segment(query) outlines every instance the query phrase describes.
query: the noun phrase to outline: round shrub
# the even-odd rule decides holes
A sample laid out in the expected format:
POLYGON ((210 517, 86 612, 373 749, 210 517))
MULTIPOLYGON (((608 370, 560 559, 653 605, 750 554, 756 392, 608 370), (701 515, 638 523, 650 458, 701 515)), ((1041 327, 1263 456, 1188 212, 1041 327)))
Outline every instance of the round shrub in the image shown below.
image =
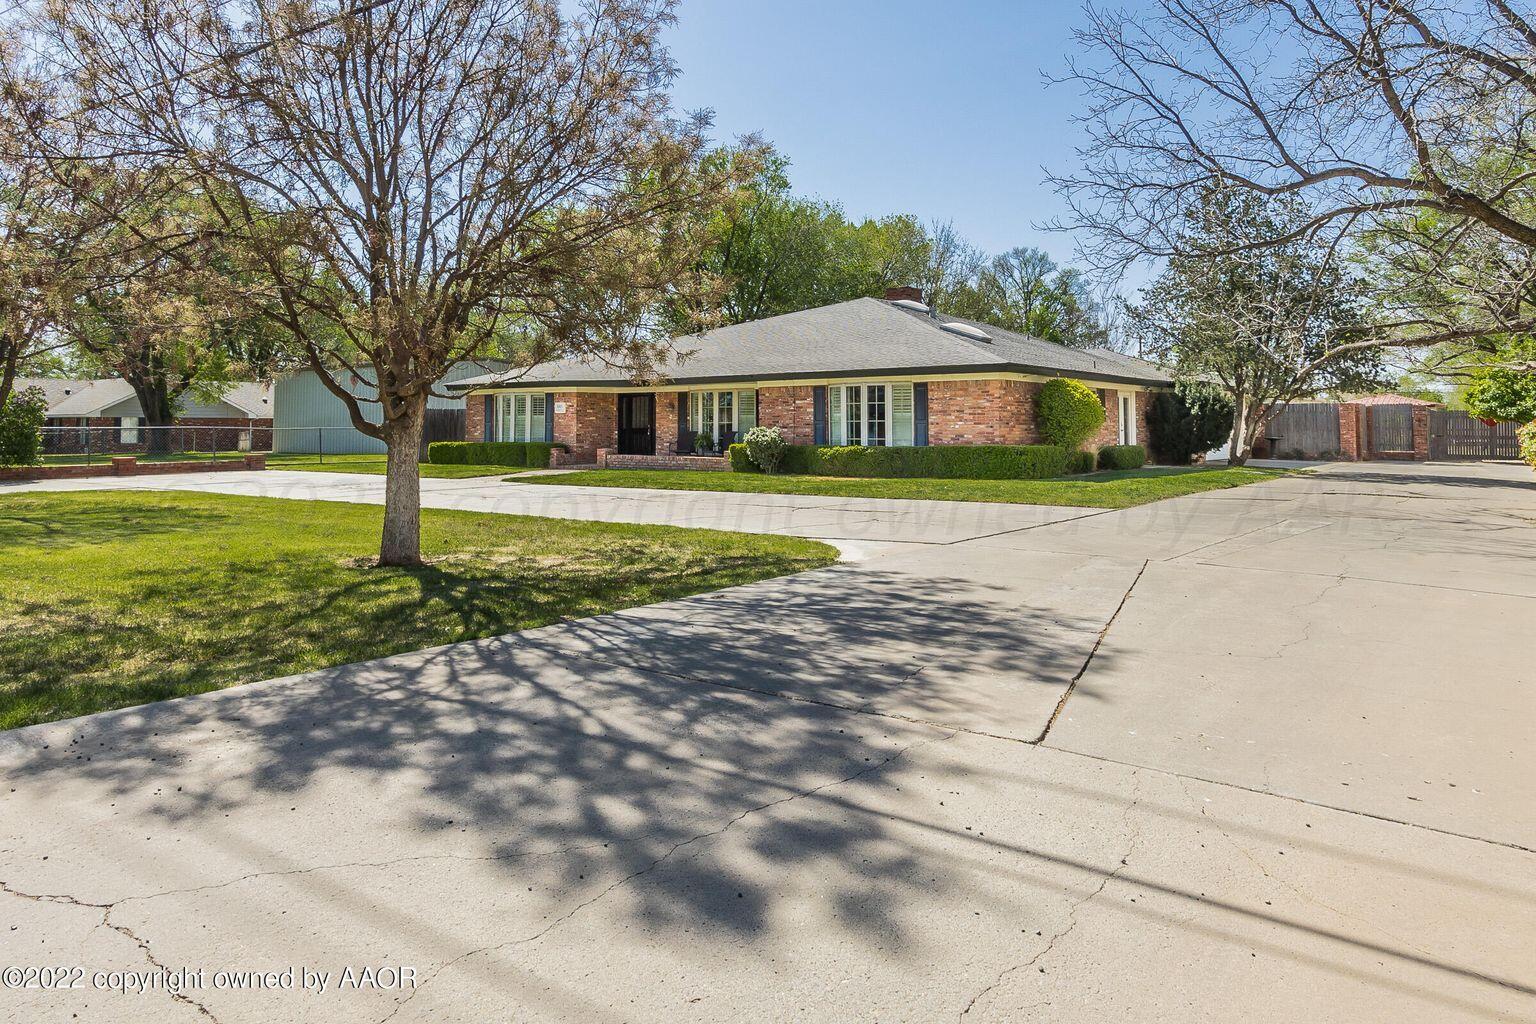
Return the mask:
POLYGON ((1129 470, 1141 468, 1146 463, 1146 450, 1140 445, 1115 445, 1099 448, 1097 464, 1099 470, 1129 470))
POLYGON ((749 456, 765 473, 772 474, 777 472, 789 446, 788 442, 780 428, 774 427, 755 426, 747 431, 743 439, 749 456))
POLYGON ((1058 377, 1043 384, 1036 399, 1036 417, 1038 430, 1042 440, 1049 444, 1075 450, 1096 433, 1104 423, 1106 415, 1104 407, 1095 392, 1079 381, 1058 377))

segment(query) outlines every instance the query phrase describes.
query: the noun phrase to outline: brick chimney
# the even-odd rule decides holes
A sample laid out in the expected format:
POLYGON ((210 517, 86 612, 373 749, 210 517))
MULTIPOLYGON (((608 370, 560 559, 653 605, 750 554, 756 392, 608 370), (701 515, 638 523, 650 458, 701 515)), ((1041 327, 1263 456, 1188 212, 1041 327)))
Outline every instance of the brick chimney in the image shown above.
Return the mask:
POLYGON ((888 301, 908 300, 920 303, 924 301, 922 288, 907 286, 901 286, 887 288, 883 298, 888 301))

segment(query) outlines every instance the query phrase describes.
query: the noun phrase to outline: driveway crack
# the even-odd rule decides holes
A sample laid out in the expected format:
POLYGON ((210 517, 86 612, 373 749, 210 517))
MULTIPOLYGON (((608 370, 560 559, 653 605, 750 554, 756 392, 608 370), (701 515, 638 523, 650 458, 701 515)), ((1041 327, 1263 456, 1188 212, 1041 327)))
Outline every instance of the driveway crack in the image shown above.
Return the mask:
MULTIPOLYGON (((171 970, 158 959, 148 941, 136 933, 129 926, 113 922, 112 915, 119 903, 96 903, 82 900, 70 895, 55 893, 35 894, 19 890, 0 880, 0 890, 12 896, 37 902, 61 904, 101 911, 100 924, 133 942, 148 963, 159 972, 167 975, 171 970)), ((218 1019, 207 1006, 183 992, 166 989, 166 993, 173 1001, 191 1008, 201 1016, 217 1024, 218 1019)))
POLYGON ((1002 984, 1011 976, 1036 964, 1046 956, 1077 927, 1079 910, 1099 897, 1108 886, 1128 865, 1128 861, 1141 839, 1141 829, 1133 825, 1131 814, 1141 801, 1139 776, 1133 772, 1131 777, 1134 784, 1133 796, 1122 817, 1122 822, 1131 834, 1125 850, 1112 870, 1104 874, 1099 883, 1093 890, 1072 903, 1069 908, 1066 925, 1047 938, 1044 946, 1027 960, 1004 969, 986 986, 977 992, 960 1012, 959 1019, 964 1019, 982 998, 1002 984))

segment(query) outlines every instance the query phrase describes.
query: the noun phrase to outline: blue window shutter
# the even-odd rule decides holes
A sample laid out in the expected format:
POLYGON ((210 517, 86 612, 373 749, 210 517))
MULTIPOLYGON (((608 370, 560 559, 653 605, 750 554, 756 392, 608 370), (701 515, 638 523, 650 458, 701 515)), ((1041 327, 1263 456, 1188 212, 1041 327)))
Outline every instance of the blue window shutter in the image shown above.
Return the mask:
POLYGON ((925 381, 913 384, 914 428, 914 437, 913 444, 917 446, 927 446, 929 441, 928 385, 925 381))
POLYGON ((495 441, 494 430, 494 396, 488 395, 484 399, 484 412, 482 436, 483 441, 495 441))
POLYGON ((545 398, 545 433, 544 440, 547 442, 554 442, 554 413, 555 393, 546 393, 545 398))
POLYGON ((677 394, 677 414, 678 436, 676 449, 677 453, 688 453, 693 451, 693 442, 692 433, 689 427, 689 410, 690 392, 680 390, 677 394))
POLYGON ((828 419, 827 415, 828 399, 828 390, 826 386, 815 386, 813 390, 813 443, 817 445, 826 445, 828 441, 828 419))

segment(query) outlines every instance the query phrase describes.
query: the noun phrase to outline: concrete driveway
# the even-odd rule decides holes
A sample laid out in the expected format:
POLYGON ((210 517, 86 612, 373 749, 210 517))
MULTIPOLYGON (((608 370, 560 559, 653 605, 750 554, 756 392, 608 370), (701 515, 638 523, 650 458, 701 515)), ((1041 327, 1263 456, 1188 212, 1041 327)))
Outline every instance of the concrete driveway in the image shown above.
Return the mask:
MULTIPOLYGON (((1114 512, 637 492, 432 481, 429 503, 648 521, 683 521, 836 537, 863 557, 829 569, 662 605, 0 736, 1 963, 87 967, 79 989, 0 988, 0 1019, 124 1021, 1307 1020, 1526 1020, 1536 1018, 1536 710, 1530 652, 1536 581, 1536 485, 1523 467, 1375 464, 1114 512), (111 968, 141 979, 160 968, 198 970, 179 991, 111 992, 111 968), (376 973, 371 988, 343 970, 401 966, 413 980, 376 973)), ((320 497, 368 482, 292 480, 320 497)), ((209 489, 273 486, 227 474, 209 489)))

